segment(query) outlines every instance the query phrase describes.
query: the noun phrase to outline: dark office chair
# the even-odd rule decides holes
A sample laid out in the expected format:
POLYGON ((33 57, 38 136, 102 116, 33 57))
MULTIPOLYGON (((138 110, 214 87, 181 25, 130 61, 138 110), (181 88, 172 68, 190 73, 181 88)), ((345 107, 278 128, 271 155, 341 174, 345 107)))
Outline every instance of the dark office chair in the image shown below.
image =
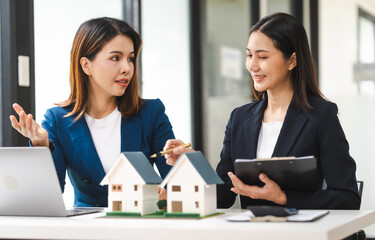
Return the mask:
MULTIPOLYGON (((344 239, 345 240, 366 240, 367 238, 364 230, 360 230, 354 234, 344 239)), ((362 181, 357 181, 358 192, 360 197, 361 199, 362 197, 363 188, 364 182, 362 181)))
POLYGON ((362 181, 357 181, 357 182, 358 191, 361 199, 362 196, 363 186, 364 182, 362 181))

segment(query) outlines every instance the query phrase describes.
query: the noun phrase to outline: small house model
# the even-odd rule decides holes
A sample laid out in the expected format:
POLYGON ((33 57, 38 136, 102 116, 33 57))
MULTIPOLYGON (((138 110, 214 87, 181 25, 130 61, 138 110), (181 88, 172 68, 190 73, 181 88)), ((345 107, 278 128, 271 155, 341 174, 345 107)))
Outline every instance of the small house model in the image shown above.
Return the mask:
POLYGON ((167 212, 170 213, 178 212, 187 213, 199 213, 201 217, 216 213, 217 209, 216 196, 216 184, 222 184, 224 183, 212 168, 208 161, 200 151, 195 152, 191 152, 181 155, 161 184, 161 188, 167 185, 168 198, 167 196, 167 212))
POLYGON ((102 185, 108 185, 108 207, 109 211, 116 211, 134 213, 139 213, 142 215, 154 213, 158 210, 157 204, 158 198, 158 185, 163 181, 154 170, 148 159, 146 157, 142 152, 122 152, 117 161, 100 183, 102 185))

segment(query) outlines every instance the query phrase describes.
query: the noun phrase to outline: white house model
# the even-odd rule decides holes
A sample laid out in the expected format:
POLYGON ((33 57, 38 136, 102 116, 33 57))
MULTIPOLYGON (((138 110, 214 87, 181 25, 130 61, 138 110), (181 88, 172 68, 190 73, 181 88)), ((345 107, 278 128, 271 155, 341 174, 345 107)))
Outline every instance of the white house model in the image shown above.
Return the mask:
POLYGON ((216 173, 202 153, 198 151, 196 152, 184 153, 176 162, 161 184, 161 188, 167 185, 168 198, 167 196, 167 212, 199 213, 201 217, 216 213, 217 209, 216 196, 216 184, 222 184, 224 183, 216 173))
POLYGON ((154 170, 150 162, 142 152, 123 152, 114 165, 106 175, 101 182, 100 185, 108 185, 108 209, 111 211, 132 212, 139 213, 142 215, 154 213, 158 210, 157 204, 158 198, 158 185, 163 181, 154 170))

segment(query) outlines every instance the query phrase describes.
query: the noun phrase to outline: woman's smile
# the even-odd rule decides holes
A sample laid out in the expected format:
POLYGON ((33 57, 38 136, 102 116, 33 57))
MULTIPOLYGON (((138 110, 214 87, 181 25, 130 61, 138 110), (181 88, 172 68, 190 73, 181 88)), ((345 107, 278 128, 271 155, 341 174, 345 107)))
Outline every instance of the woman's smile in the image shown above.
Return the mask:
POLYGON ((128 78, 122 78, 124 79, 115 80, 116 84, 117 84, 122 87, 127 87, 129 82, 128 78))
POLYGON ((255 82, 259 82, 263 81, 266 77, 266 75, 252 74, 252 77, 255 82))

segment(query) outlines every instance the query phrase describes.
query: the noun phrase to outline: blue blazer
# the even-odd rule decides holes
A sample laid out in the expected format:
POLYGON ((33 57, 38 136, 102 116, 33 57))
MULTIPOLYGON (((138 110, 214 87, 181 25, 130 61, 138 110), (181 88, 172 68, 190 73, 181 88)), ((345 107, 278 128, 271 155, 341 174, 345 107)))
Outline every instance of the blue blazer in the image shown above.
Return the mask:
MULTIPOLYGON (((309 102, 314 109, 306 112, 301 109, 292 101, 288 108, 272 157, 293 156, 298 157, 312 155, 316 157, 322 174, 327 186, 325 190, 309 191, 290 191, 284 190, 287 198, 286 206, 291 208, 308 209, 360 209, 360 199, 357 188, 355 172, 357 167, 349 152, 349 146, 337 116, 337 105, 317 97, 310 97, 309 102)), ((238 158, 247 159, 256 158, 258 139, 264 112, 267 105, 267 96, 263 99, 234 109, 227 124, 221 156, 221 160, 217 167, 217 172, 226 184, 217 186, 217 200, 219 208, 228 208, 233 204, 236 196, 230 189, 232 185, 226 172, 230 171, 234 172, 233 162, 238 158)), ((249 205, 275 205, 272 202, 252 199, 241 195, 241 205, 244 209, 249 205)))
MULTIPOLYGON (((62 191, 64 190, 66 171, 74 188, 75 197, 74 206, 82 207, 95 206, 107 206, 108 190, 107 186, 100 186, 99 184, 104 177, 105 173, 93 142, 88 126, 84 117, 74 121, 76 115, 68 117, 63 116, 72 110, 69 108, 55 107, 46 111, 45 119, 42 123, 42 127, 48 131, 50 140, 54 143, 55 149, 52 154, 62 191)), ((151 164, 156 164, 163 179, 171 168, 162 156, 155 159, 149 158, 152 154, 162 150, 167 140, 174 138, 172 127, 166 114, 164 104, 158 99, 154 100, 146 100, 137 115, 127 118, 122 118, 121 123, 121 152, 128 151, 141 151, 147 156, 151 164)))

